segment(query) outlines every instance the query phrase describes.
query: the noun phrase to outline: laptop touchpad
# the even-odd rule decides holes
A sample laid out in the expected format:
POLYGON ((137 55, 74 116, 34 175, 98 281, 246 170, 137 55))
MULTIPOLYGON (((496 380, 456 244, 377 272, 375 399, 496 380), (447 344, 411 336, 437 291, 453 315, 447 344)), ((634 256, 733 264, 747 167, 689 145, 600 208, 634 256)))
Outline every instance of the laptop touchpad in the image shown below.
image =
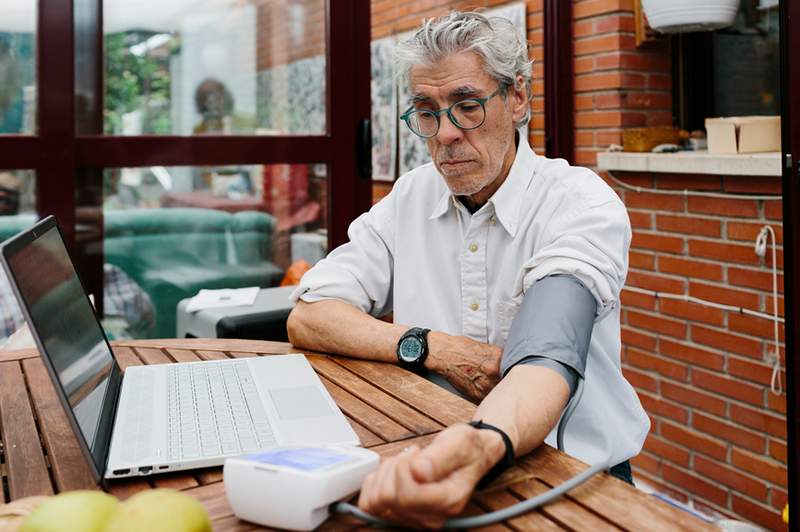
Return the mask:
POLYGON ((318 388, 314 386, 301 386, 290 388, 270 389, 269 393, 275 405, 277 411, 281 419, 287 421, 307 418, 324 417, 332 414, 332 409, 318 388))

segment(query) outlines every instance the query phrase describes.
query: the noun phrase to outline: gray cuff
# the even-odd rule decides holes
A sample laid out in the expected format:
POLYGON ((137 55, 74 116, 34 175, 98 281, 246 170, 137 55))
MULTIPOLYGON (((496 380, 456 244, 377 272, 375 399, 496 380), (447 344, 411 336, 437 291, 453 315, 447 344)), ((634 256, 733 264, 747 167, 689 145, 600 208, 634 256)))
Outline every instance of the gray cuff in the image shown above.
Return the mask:
MULTIPOLYGON (((569 374, 571 369, 578 378, 584 378, 589 345, 594 324, 597 303, 590 291, 575 277, 567 275, 555 275, 542 279, 530 287, 514 320, 505 345, 501 366, 501 375, 505 376, 512 367, 520 363, 540 363, 535 361, 547 358, 557 364, 549 367, 560 372, 556 367, 561 366, 569 374)), ((570 385, 569 377, 565 378, 570 385)), ((570 384, 571 391, 575 388, 570 384)))
POLYGON ((580 375, 571 367, 550 358, 539 356, 530 356, 519 361, 514 365, 526 365, 546 367, 556 372, 564 379, 568 386, 570 398, 574 395, 580 375))

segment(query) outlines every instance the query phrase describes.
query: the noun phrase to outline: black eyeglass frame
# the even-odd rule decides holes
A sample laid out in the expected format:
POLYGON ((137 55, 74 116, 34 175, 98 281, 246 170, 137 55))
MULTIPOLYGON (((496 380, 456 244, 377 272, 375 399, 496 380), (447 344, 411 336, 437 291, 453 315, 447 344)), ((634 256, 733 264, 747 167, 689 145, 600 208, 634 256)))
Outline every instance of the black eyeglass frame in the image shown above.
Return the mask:
POLYGON ((505 83, 500 83, 495 91, 491 94, 485 97, 479 98, 468 98, 455 102, 451 106, 437 110, 425 109, 418 109, 410 108, 403 114, 399 118, 404 121, 409 130, 416 135, 425 139, 431 138, 437 135, 440 127, 440 115, 446 113, 452 124, 458 128, 464 130, 472 130, 481 127, 485 121, 486 117, 485 103, 509 86, 505 83), (481 106, 483 113, 483 117, 477 125, 469 127, 465 127, 459 124, 452 112, 453 107, 467 102, 475 102, 481 106), (415 131, 410 122, 415 114, 425 114, 435 116, 437 125, 436 129, 431 135, 424 135, 419 132, 415 131))

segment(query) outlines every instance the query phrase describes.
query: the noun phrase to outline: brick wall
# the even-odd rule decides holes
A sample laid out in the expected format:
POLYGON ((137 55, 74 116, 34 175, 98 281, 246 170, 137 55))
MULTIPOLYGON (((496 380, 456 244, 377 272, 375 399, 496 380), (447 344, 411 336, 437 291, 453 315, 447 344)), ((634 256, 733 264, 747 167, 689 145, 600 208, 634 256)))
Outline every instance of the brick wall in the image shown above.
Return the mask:
MULTIPOLYGON (((771 320, 623 291, 623 364, 625 376, 636 388, 653 424, 642 454, 633 460, 636 475, 683 501, 730 514, 736 514, 770 528, 781 528, 778 512, 787 501, 785 396, 770 394, 773 325, 771 320)), ((764 259, 755 254, 752 246, 761 227, 769 223, 775 229, 778 245, 782 244, 781 201, 684 197, 682 193, 665 196, 616 188, 628 207, 633 230, 628 286, 695 296, 702 299, 772 313, 771 247, 764 259)), ((781 195, 779 178, 614 172, 625 183, 651 188, 781 195)), ((779 246, 777 255, 779 293, 783 293, 782 250, 779 246)), ((778 296, 781 315, 783 297, 778 296)))

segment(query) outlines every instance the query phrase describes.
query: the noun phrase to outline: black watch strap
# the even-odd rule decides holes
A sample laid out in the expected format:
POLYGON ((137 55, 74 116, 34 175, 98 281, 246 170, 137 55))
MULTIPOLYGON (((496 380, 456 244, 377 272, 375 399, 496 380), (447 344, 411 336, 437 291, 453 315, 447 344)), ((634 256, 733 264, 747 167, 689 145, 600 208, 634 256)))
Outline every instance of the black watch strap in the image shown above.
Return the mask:
POLYGON ((482 478, 477 485, 477 489, 482 489, 489 485, 494 480, 498 477, 507 469, 514 465, 515 461, 515 454, 513 446, 509 436, 504 431, 493 425, 485 423, 481 420, 475 420, 468 423, 471 426, 477 429, 485 429, 495 431, 502 437, 505 447, 505 456, 493 466, 482 478))

